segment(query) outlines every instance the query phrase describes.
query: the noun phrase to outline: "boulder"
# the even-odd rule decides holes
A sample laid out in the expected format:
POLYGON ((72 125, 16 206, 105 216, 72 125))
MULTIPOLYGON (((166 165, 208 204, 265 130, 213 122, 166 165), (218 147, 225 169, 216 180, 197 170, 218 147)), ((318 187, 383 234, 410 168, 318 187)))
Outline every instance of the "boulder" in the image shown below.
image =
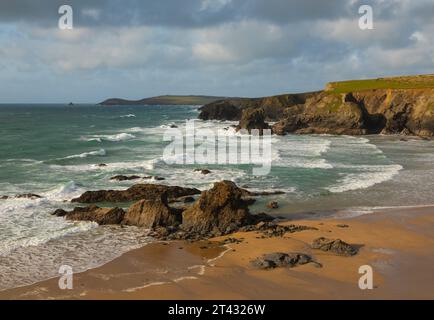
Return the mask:
POLYGON ((265 113, 263 109, 246 109, 244 110, 243 110, 241 119, 237 128, 237 132, 238 131, 242 129, 246 129, 250 134, 253 129, 255 129, 259 130, 259 134, 262 135, 265 129, 270 129, 270 126, 265 121, 265 113))
POLYGON ((195 198, 190 196, 186 196, 188 197, 181 198, 184 203, 190 203, 195 202, 195 198))
POLYGON ((203 192, 197 201, 189 208, 183 212, 183 220, 181 228, 185 231, 190 232, 194 232, 200 234, 206 234, 210 233, 214 235, 227 234, 235 231, 239 228, 249 223, 252 219, 248 209, 249 201, 244 199, 242 190, 236 186, 232 181, 223 181, 214 184, 213 188, 203 192))
POLYGON ((129 209, 124 217, 123 224, 136 226, 150 229, 154 229, 159 227, 178 226, 181 222, 181 215, 182 211, 168 206, 167 194, 163 193, 160 197, 150 200, 141 200, 133 204, 129 209))
POLYGON ((66 212, 63 210, 56 210, 54 214, 60 216, 64 216, 67 220, 82 221, 92 221, 97 223, 100 225, 109 225, 120 224, 124 218, 125 212, 122 208, 101 208, 94 205, 86 207, 75 207, 71 212, 66 212))
POLYGON ((58 217, 63 217, 67 215, 68 213, 68 212, 62 209, 58 209, 56 210, 51 214, 58 217))
POLYGON ((143 178, 143 179, 150 180, 161 181, 166 179, 164 177, 154 176, 146 176, 144 177, 143 178))
POLYGON ((314 240, 311 246, 314 249, 318 249, 324 251, 329 251, 342 256, 352 256, 356 254, 357 254, 358 250, 357 248, 339 239, 329 239, 322 237, 314 240))
POLYGON ((42 198, 42 196, 35 194, 31 193, 27 193, 25 194, 19 194, 14 197, 17 198, 24 198, 31 199, 35 200, 33 199, 38 199, 42 198))
POLYGON ((296 266, 310 263, 314 263, 316 266, 321 267, 321 265, 313 260, 311 256, 301 253, 283 253, 278 252, 274 253, 266 254, 261 257, 255 259, 251 261, 251 265, 256 268, 261 269, 272 269, 280 267, 285 267, 292 268, 296 266))
POLYGON ((121 175, 118 175, 111 177, 110 180, 122 181, 126 181, 140 179, 140 176, 135 175, 129 176, 121 175))
POLYGON ((272 201, 268 203, 267 206, 267 207, 271 209, 275 209, 279 208, 278 202, 274 201, 272 201))
POLYGON ((0 196, 1 201, 2 200, 5 200, 13 198, 19 199, 24 198, 33 200, 42 198, 42 196, 36 194, 30 193, 27 193, 23 194, 19 194, 12 197, 8 196, 0 196))
POLYGON ((255 226, 257 231, 261 232, 261 238, 265 238, 282 237, 287 233, 292 233, 304 231, 309 230, 317 230, 317 228, 308 226, 290 224, 292 225, 281 225, 274 223, 265 221, 260 223, 255 226))
POLYGON ((160 198, 162 193, 166 193, 169 200, 170 199, 174 199, 185 196, 200 194, 199 189, 190 188, 186 188, 175 186, 169 186, 153 184, 137 184, 125 190, 110 190, 88 191, 84 193, 79 197, 72 200, 72 202, 83 203, 113 202, 124 202, 135 201, 145 199, 150 200, 160 198))
POLYGON ((204 175, 207 175, 211 173, 211 171, 207 169, 195 169, 194 172, 199 172, 204 175))

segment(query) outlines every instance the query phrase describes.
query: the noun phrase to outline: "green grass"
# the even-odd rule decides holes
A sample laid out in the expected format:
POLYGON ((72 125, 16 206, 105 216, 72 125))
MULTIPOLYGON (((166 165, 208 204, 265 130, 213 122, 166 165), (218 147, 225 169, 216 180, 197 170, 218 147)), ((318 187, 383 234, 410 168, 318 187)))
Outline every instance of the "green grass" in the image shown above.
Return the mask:
POLYGON ((338 82, 332 82, 327 85, 326 91, 336 93, 345 93, 357 91, 361 91, 377 89, 419 89, 434 88, 434 75, 422 75, 418 76, 407 76, 399 77, 385 78, 362 80, 354 80, 338 82))

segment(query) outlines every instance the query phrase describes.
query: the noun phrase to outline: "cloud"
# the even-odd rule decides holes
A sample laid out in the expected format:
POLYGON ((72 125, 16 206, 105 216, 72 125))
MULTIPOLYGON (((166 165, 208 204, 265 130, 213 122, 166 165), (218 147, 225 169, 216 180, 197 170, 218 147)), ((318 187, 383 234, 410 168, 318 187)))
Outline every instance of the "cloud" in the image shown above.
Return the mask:
POLYGON ((79 101, 96 101, 111 96, 139 98, 149 95, 172 93, 259 96, 295 91, 319 90, 328 81, 345 79, 432 72, 434 57, 434 22, 432 18, 434 3, 430 0, 350 0, 306 0, 302 1, 284 0, 163 0, 156 1, 122 0, 68 0, 74 10, 74 30, 58 30, 57 23, 59 16, 57 9, 65 0, 38 1, 34 0, 0 1, 0 95, 3 101, 79 101), (373 6, 375 30, 362 30, 358 28, 358 7, 365 3, 373 6))

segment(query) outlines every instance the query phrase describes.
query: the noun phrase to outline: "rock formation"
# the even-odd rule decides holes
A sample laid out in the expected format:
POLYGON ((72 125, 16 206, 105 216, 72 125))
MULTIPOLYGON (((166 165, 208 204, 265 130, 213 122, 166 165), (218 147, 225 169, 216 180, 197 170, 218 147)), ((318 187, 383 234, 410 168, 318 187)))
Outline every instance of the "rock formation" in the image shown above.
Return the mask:
POLYGON ((274 201, 272 201, 268 203, 267 206, 267 207, 271 209, 275 209, 279 208, 279 206, 278 202, 274 201))
POLYGON ((64 217, 68 220, 81 221, 92 221, 97 223, 100 225, 104 225, 119 224, 123 221, 125 213, 124 209, 118 208, 101 208, 94 205, 86 207, 75 207, 72 211, 68 212, 64 210, 60 209, 57 210, 52 214, 57 216, 64 217))
POLYGON ((434 75, 400 78, 371 80, 366 82, 373 88, 361 88, 356 85, 352 87, 345 87, 345 83, 340 86, 329 84, 325 91, 302 94, 290 94, 264 98, 246 99, 230 99, 216 102, 203 106, 199 118, 206 120, 240 120, 239 128, 254 129, 263 129, 264 121, 252 121, 252 114, 256 115, 256 110, 263 110, 264 120, 277 122, 273 127, 273 133, 283 135, 288 133, 303 134, 342 134, 353 135, 376 134, 391 134, 414 135, 433 138, 434 134, 434 75), (402 81, 400 86, 392 81, 402 81), (425 83, 426 87, 421 86, 425 83))
POLYGON ((258 109, 243 109, 241 119, 237 128, 237 132, 238 131, 245 128, 250 134, 253 129, 259 130, 259 134, 261 135, 263 134, 263 130, 270 129, 270 126, 265 121, 265 114, 264 109, 260 108, 258 109))
POLYGON ((207 169, 195 169, 194 172, 199 172, 204 175, 207 175, 211 173, 211 171, 207 169))
POLYGON ((123 224, 136 226, 151 229, 159 227, 176 226, 181 223, 181 216, 182 210, 169 207, 166 193, 163 193, 159 198, 148 200, 141 200, 133 204, 126 213, 123 222, 123 224))
POLYGON ((324 251, 329 251, 334 253, 338 255, 347 256, 351 256, 356 255, 358 251, 356 247, 350 245, 343 241, 339 239, 329 239, 322 237, 321 238, 315 239, 312 244, 312 248, 314 249, 318 249, 324 251))
POLYGON ((223 101, 219 101, 206 105, 200 109, 201 111, 200 116, 199 114, 199 119, 206 120, 228 120, 232 121, 239 120, 241 116, 241 111, 237 103, 232 103, 232 100, 225 100, 223 101))
POLYGON ((135 175, 129 176, 121 175, 118 175, 111 177, 110 180, 121 181, 126 181, 140 179, 140 176, 135 175))
POLYGON ((175 186, 171 186, 152 184, 137 184, 125 190, 110 190, 88 191, 84 193, 79 197, 72 200, 72 202, 83 203, 113 202, 124 202, 135 201, 144 199, 149 200, 160 198, 162 193, 166 193, 169 200, 179 198, 179 197, 195 195, 200 193, 199 189, 190 188, 186 188, 175 186))
POLYGON ((213 188, 203 192, 198 200, 189 208, 183 212, 183 216, 181 228, 185 231, 201 234, 205 234, 212 233, 216 235, 225 234, 232 232, 244 225, 248 224, 251 220, 251 215, 248 208, 250 201, 243 198, 243 193, 241 189, 236 186, 233 182, 227 181, 223 181, 214 184, 213 188))
POLYGON ((263 269, 273 269, 279 267, 285 267, 292 268, 296 266, 310 263, 314 263, 318 267, 322 267, 319 263, 314 261, 311 256, 301 253, 282 253, 279 252, 275 253, 266 254, 261 257, 255 259, 251 261, 251 265, 256 268, 263 269))

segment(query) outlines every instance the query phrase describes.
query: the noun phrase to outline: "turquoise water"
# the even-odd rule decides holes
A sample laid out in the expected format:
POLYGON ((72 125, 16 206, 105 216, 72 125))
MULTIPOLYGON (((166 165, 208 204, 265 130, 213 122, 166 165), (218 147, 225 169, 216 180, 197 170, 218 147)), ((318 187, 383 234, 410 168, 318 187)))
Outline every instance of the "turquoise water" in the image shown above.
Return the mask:
MULTIPOLYGON (((366 137, 333 136, 323 135, 272 137, 272 165, 270 175, 253 176, 252 165, 167 165, 162 158, 164 149, 168 143, 163 141, 163 136, 170 125, 175 125, 182 131, 185 127, 185 120, 197 118, 197 106, 106 107, 85 105, 75 106, 49 105, 2 105, 0 109, 0 195, 12 196, 22 193, 35 193, 44 197, 36 200, 24 199, 0 200, 0 289, 30 283, 56 275, 59 264, 68 264, 74 267, 74 271, 81 271, 102 264, 126 251, 151 241, 143 230, 132 228, 98 227, 92 223, 67 222, 50 214, 55 208, 70 208, 69 200, 87 190, 103 189, 123 189, 135 183, 148 181, 112 182, 109 177, 119 174, 136 174, 144 176, 160 176, 166 178, 161 183, 207 189, 216 181, 227 179, 254 190, 281 190, 287 192, 281 196, 264 197, 251 209, 256 212, 266 211, 265 204, 271 200, 278 200, 282 207, 276 213, 294 217, 301 215, 360 214, 368 212, 372 207, 433 204, 434 142, 411 139, 404 142, 395 137, 370 136, 366 137), (213 172, 205 177, 193 169, 207 167, 213 172)), ((230 122, 210 122, 196 121, 196 128, 226 129, 228 135, 235 135, 230 122)))

